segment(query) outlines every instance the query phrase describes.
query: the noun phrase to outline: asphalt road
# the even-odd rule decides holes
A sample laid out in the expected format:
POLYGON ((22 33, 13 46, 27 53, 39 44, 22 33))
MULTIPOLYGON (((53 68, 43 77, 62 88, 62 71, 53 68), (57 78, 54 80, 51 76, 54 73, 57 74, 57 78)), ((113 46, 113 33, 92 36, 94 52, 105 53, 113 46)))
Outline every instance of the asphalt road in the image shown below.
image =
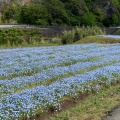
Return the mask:
POLYGON ((110 111, 108 111, 108 115, 102 118, 104 119, 101 120, 120 120, 120 105, 114 108, 110 111))

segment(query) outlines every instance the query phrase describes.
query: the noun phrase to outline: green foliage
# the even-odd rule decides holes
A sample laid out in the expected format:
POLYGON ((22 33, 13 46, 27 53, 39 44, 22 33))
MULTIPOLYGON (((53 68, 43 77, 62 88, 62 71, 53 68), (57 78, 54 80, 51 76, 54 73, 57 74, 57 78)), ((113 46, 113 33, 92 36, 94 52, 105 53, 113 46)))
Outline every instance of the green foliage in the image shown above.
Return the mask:
POLYGON ((85 14, 82 18, 82 24, 86 25, 87 26, 95 26, 96 24, 96 16, 92 13, 87 13, 89 14, 85 14))
POLYGON ((10 28, 8 29, 0 29, 0 45, 4 45, 6 44, 8 46, 22 45, 31 44, 38 44, 41 40, 41 32, 38 28, 30 29, 20 29, 14 28, 10 28))
POLYGON ((113 15, 112 13, 112 24, 113 26, 117 26, 119 23, 119 19, 118 15, 114 13, 113 15))
POLYGON ((75 32, 74 29, 71 31, 64 31, 62 37, 62 43, 65 44, 72 44, 74 39, 75 32))
POLYGON ((118 14, 114 13, 110 16, 105 18, 103 22, 103 25, 108 27, 111 26, 118 26, 120 21, 119 16, 118 14))
POLYGON ((120 1, 118 0, 111 0, 112 4, 118 8, 120 8, 120 1))
POLYGON ((23 30, 14 28, 9 28, 11 29, 0 29, 0 44, 8 44, 8 39, 10 43, 11 44, 16 43, 17 45, 20 39, 20 36, 23 36, 24 33, 23 30), (17 41, 15 40, 18 39, 17 41))
POLYGON ((88 10, 87 6, 86 6, 84 1, 80 0, 82 1, 78 0, 68 0, 71 2, 68 2, 66 8, 67 6, 68 11, 69 9, 73 15, 80 16, 84 14, 84 13, 88 13, 89 10, 88 10))
POLYGON ((94 10, 95 18, 96 16, 96 21, 98 26, 102 26, 104 18, 105 18, 104 14, 102 10, 103 9, 101 9, 98 7, 97 6, 94 10))
POLYGON ((35 23, 37 25, 48 25, 47 21, 46 20, 38 19, 37 20, 35 23))
POLYGON ((45 6, 41 4, 29 4, 31 5, 27 5, 23 6, 22 10, 21 11, 21 17, 19 18, 21 18, 20 22, 23 23, 28 24, 32 24, 43 25, 47 25, 48 24, 49 16, 48 12, 45 6))
POLYGON ((114 26, 118 26, 120 22, 120 1, 118 0, 93 0, 41 0, 43 1, 35 0, 33 1, 29 4, 25 4, 23 5, 18 2, 18 0, 10 0, 12 1, 7 4, 5 4, 2 10, 2 12, 1 21, 5 23, 13 23, 15 22, 25 24, 45 25, 60 25, 83 26, 81 25, 88 26, 96 26, 94 25, 101 26, 107 26, 105 27, 114 26))
POLYGON ((102 34, 104 34, 102 30, 98 27, 97 26, 93 27, 88 27, 90 26, 85 27, 85 26, 80 27, 82 28, 77 27, 70 31, 64 31, 62 37, 61 35, 62 43, 65 44, 71 44, 83 38, 88 36, 92 36, 102 34))
POLYGON ((69 20, 70 20, 66 11, 64 7, 64 4, 59 0, 45 0, 44 3, 44 4, 49 12, 49 14, 51 15, 51 19, 50 23, 51 21, 50 25, 60 25, 69 24, 69 20))
POLYGON ((31 43, 35 43, 36 39, 38 43, 39 41, 40 43, 41 37, 41 30, 38 28, 33 28, 29 30, 26 29, 25 31, 25 35, 27 39, 26 40, 27 42, 31 44, 31 43))
POLYGON ((10 4, 4 6, 3 8, 3 12, 2 15, 3 13, 2 20, 5 21, 6 19, 7 22, 18 21, 19 21, 20 17, 21 9, 21 5, 19 3, 15 2, 11 2, 10 4))

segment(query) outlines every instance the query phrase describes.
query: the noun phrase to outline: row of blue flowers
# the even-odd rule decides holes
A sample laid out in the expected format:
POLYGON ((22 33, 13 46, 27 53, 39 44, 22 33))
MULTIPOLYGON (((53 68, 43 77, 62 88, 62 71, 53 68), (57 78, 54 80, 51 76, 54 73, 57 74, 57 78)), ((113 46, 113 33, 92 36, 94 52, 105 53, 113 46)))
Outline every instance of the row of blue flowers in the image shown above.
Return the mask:
POLYGON ((27 48, 5 49, 0 50, 0 76, 6 76, 5 80, 0 79, 0 120, 18 120, 22 116, 30 117, 35 115, 37 110, 44 108, 47 109, 51 106, 61 109, 59 101, 65 96, 75 96, 78 92, 91 91, 93 90, 97 92, 101 88, 101 84, 106 85, 116 82, 120 77, 120 48, 119 44, 114 44, 110 45, 110 44, 105 45, 99 44, 90 44, 86 45, 85 44, 81 45, 73 45, 54 47, 43 47, 27 48), (13 78, 9 80, 7 78, 10 74, 14 74, 14 71, 20 75, 21 72, 24 72, 29 69, 31 71, 34 69, 40 69, 40 71, 29 76, 20 76, 13 78), (48 85, 42 85, 42 82, 48 81, 50 79, 54 78, 57 77, 59 78, 57 80, 48 85), (68 73, 75 73, 75 74, 65 78, 64 79, 64 75, 68 73), (34 84, 34 88, 26 88, 33 84, 34 84), (78 73, 83 70, 85 72, 78 73), (63 77, 59 79, 62 74, 63 77), (66 64, 70 62, 72 64, 66 64), (17 68, 17 72, 16 69, 14 69, 17 68), (91 69, 94 68, 96 69, 91 69))

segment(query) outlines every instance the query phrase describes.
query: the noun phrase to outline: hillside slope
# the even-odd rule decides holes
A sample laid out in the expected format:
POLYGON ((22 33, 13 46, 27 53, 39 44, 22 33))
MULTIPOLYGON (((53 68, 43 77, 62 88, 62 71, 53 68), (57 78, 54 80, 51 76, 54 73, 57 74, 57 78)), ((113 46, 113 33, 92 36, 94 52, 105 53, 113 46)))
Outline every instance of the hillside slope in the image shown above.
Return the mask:
POLYGON ((2 14, 1 21, 4 22, 8 22, 15 21, 19 23, 31 24, 48 25, 87 25, 94 26, 92 25, 107 26, 118 26, 120 22, 120 0, 66 0, 68 1, 64 0, 6 0, 6 2, 0 2, 0 10, 2 14), (35 15, 30 18, 30 15, 34 15, 33 14, 35 15), (16 17, 17 14, 20 15, 16 17))

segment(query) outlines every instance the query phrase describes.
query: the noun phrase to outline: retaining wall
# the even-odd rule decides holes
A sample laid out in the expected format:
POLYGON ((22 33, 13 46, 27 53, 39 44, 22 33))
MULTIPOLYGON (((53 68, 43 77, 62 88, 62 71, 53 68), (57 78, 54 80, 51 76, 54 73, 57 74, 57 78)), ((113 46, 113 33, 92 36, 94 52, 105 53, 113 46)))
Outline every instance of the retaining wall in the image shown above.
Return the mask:
MULTIPOLYGON (((66 31, 71 30, 76 27, 74 26, 37 26, 41 31, 42 35, 42 36, 51 37, 58 35, 60 35, 64 30, 68 30, 66 31)), ((31 25, 19 24, 0 24, 0 28, 24 28, 31 29, 36 27, 35 25, 31 25)), ((120 29, 119 27, 111 27, 110 28, 106 28, 102 29, 105 30, 107 35, 118 35, 118 33, 116 32, 119 28, 120 29)))

